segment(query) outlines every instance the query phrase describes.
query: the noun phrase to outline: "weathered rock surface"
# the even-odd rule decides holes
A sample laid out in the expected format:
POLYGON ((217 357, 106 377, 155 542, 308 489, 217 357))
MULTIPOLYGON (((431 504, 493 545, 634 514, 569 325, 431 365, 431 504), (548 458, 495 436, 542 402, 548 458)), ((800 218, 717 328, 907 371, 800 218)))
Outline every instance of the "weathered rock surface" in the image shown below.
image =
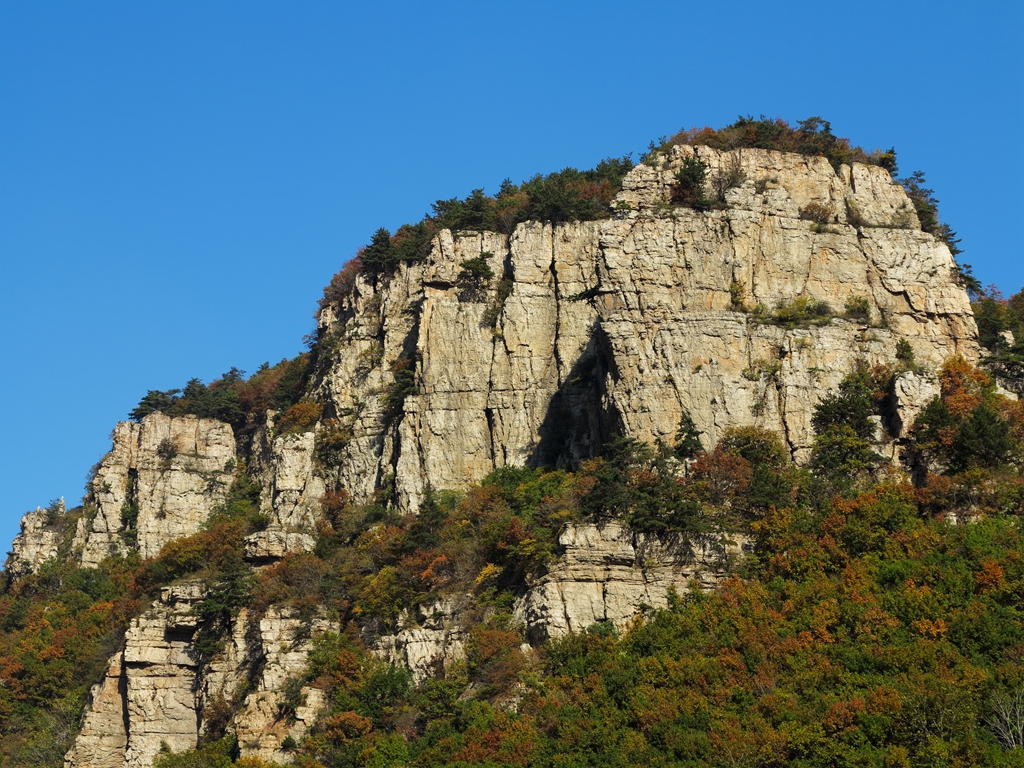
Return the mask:
POLYGON ((922 410, 927 406, 929 402, 940 394, 939 382, 933 377, 909 371, 896 376, 893 386, 893 397, 894 405, 891 420, 893 435, 898 438, 906 437, 908 431, 922 410))
POLYGON ((412 673, 414 683, 418 684, 431 677, 448 672, 455 663, 464 659, 468 631, 463 618, 463 613, 472 603, 472 595, 456 595, 425 604, 409 611, 402 617, 402 628, 396 634, 367 637, 368 643, 375 653, 387 662, 408 668, 412 673))
POLYGON ((82 729, 65 760, 66 768, 148 768, 164 743, 175 752, 193 749, 212 724, 237 735, 241 754, 281 763, 291 762, 290 755, 279 748, 286 737, 301 738, 324 703, 321 690, 302 688, 305 703, 297 708, 294 723, 285 718, 278 706, 284 699, 284 682, 303 671, 312 638, 335 626, 317 618, 305 632, 297 610, 273 606, 263 617, 254 617, 244 608, 233 623, 223 649, 204 665, 198 663, 193 647, 198 623, 192 607, 207 594, 204 584, 195 580, 163 588, 160 599, 145 613, 131 623, 125 639, 125 648, 111 658, 104 680, 93 688, 82 729))
POLYGON ((626 178, 615 220, 560 224, 523 223, 508 237, 492 233, 440 234, 428 261, 404 267, 389 281, 376 285, 360 277, 350 298, 320 314, 320 334, 335 349, 332 363, 316 384, 316 396, 354 433, 346 455, 331 477, 360 501, 393 482, 399 506, 416 509, 425 487, 461 487, 506 464, 550 464, 592 455, 616 428, 644 440, 672 439, 685 409, 712 446, 727 427, 756 424, 779 432, 796 460, 806 460, 813 437, 810 418, 820 395, 835 388, 857 361, 894 362, 896 340, 907 338, 919 363, 934 368, 956 353, 977 360, 976 328, 965 291, 957 284, 954 261, 945 245, 920 230, 905 191, 879 167, 856 165, 835 172, 825 159, 754 150, 721 153, 706 147, 677 147, 661 167, 638 166, 626 178), (727 210, 700 212, 668 204, 673 177, 685 156, 696 151, 714 172, 739 165, 746 180, 726 192, 727 210), (789 329, 761 321, 740 309, 785 304, 801 296, 828 303, 840 316, 850 298, 867 300, 869 322, 837 318, 824 326, 789 329), (515 283, 490 327, 497 291, 471 296, 457 283, 460 262, 481 256, 515 283), (417 389, 397 410, 384 408, 393 364, 404 356, 414 363, 417 389), (832 212, 827 226, 799 218, 811 203, 832 212))
POLYGON ((314 459, 315 433, 311 431, 296 434, 274 435, 273 413, 265 427, 260 429, 255 439, 250 467, 251 474, 262 486, 261 511, 271 519, 269 529, 251 535, 246 541, 246 558, 257 561, 279 558, 290 552, 311 550, 315 540, 310 535, 321 515, 319 502, 326 490, 323 477, 318 472, 314 459))
POLYGON ((295 552, 312 551, 315 545, 315 538, 307 533, 286 530, 280 527, 270 527, 263 531, 256 532, 246 537, 244 555, 247 561, 255 563, 264 563, 279 560, 289 553, 295 552))
POLYGON ((126 680, 123 667, 123 654, 117 653, 110 661, 102 681, 91 689, 89 705, 84 716, 81 729, 72 748, 65 757, 65 768, 96 766, 123 766, 127 744, 126 680))
POLYGON ((92 521, 84 520, 74 545, 82 547, 81 564, 87 567, 95 566, 106 556, 135 549, 144 557, 155 556, 168 541, 196 533, 215 505, 223 501, 232 482, 235 459, 235 440, 230 426, 218 421, 190 416, 172 417, 156 412, 145 417, 141 423, 122 422, 114 429, 112 450, 102 460, 91 486, 97 510, 92 521))
MULTIPOLYGON (((295 708, 293 720, 285 716, 280 707, 285 700, 284 688, 285 682, 303 672, 312 639, 326 631, 337 631, 338 627, 321 618, 314 619, 306 630, 297 610, 276 606, 255 622, 259 640, 257 651, 260 655, 262 672, 257 679, 249 681, 252 692, 248 694, 228 729, 237 735, 241 757, 255 757, 269 762, 290 763, 293 757, 280 746, 286 738, 301 739, 325 703, 323 691, 304 685, 300 690, 300 704, 295 708)), ((240 616, 238 626, 244 625, 246 617, 240 616)))
POLYGON ((186 582, 163 589, 160 597, 147 612, 132 621, 126 634, 124 649, 111 659, 104 680, 93 689, 83 728, 65 759, 66 768, 120 767, 141 768, 148 767, 164 742, 176 752, 194 747, 197 740, 198 704, 194 688, 197 665, 189 652, 198 621, 190 608, 205 595, 205 588, 200 582, 186 582))
POLYGON ((36 511, 27 513, 23 517, 20 524, 20 531, 12 543, 12 549, 5 564, 4 569, 10 579, 17 579, 38 571, 39 567, 48 560, 58 555, 61 532, 54 527, 57 518, 66 513, 63 497, 55 507, 45 510, 37 507, 36 511))
POLYGON ((601 526, 592 524, 568 525, 559 538, 560 557, 517 604, 514 617, 525 626, 531 641, 540 642, 550 637, 582 632, 596 622, 610 622, 621 630, 640 610, 666 607, 669 587, 683 595, 694 583, 703 589, 712 589, 724 578, 729 563, 742 553, 742 540, 708 536, 689 539, 680 533, 664 538, 628 530, 616 522, 601 526))

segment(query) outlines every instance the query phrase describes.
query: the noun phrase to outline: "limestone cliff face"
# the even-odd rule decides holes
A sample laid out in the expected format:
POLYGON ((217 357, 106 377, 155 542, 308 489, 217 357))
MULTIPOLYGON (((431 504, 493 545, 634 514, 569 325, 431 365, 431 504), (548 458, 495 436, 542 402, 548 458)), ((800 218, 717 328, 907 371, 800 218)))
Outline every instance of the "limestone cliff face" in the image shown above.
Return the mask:
POLYGON ((315 435, 312 431, 296 434, 274 436, 273 414, 257 433, 253 444, 249 472, 262 485, 261 510, 271 521, 269 528, 249 536, 246 545, 246 558, 253 562, 267 562, 281 557, 288 552, 311 550, 315 542, 310 534, 320 516, 319 502, 326 490, 322 474, 318 472, 313 459, 315 435))
POLYGON ((425 487, 460 487, 508 464, 550 464, 592 455, 615 429, 645 440, 670 439, 687 410, 712 446, 725 428, 754 424, 778 431, 797 460, 806 459, 813 437, 810 419, 819 396, 835 387, 857 360, 892 363, 898 338, 908 339, 919 362, 935 367, 955 353, 977 360, 976 328, 965 291, 957 284, 954 261, 945 245, 920 230, 905 191, 881 168, 856 164, 835 172, 825 159, 760 150, 717 151, 704 147, 676 147, 660 167, 638 166, 626 177, 613 220, 562 224, 524 223, 509 237, 493 233, 441 233, 427 262, 404 267, 389 281, 358 280, 351 296, 320 314, 320 336, 334 348, 332 363, 316 383, 316 395, 353 433, 346 457, 332 477, 357 498, 366 498, 383 483, 393 482, 400 506, 416 509, 425 487), (738 167, 746 180, 725 193, 727 209, 702 212, 670 205, 672 179, 685 157, 696 152, 712 172, 738 167), (775 307, 801 297, 826 302, 840 313, 850 298, 866 299, 870 321, 839 319, 819 327, 789 329, 763 321, 741 308, 775 307), (511 293, 499 306, 496 285, 484 292, 469 291, 458 281, 461 262, 483 256, 496 274, 511 278, 511 293), (396 409, 385 400, 396 360, 415 367, 416 390, 396 409), (800 218, 813 203, 829 224, 800 218))
POLYGON ((223 500, 231 483, 236 459, 234 437, 230 426, 218 421, 187 416, 173 418, 154 412, 138 423, 122 422, 114 429, 112 450, 104 457, 91 484, 96 510, 95 518, 82 518, 74 546, 81 547, 81 564, 86 567, 95 566, 106 556, 135 549, 145 558, 155 556, 167 541, 196 533, 215 505, 223 500))
POLYGON ((662 537, 630 531, 616 522, 604 525, 580 524, 567 526, 559 538, 560 558, 527 592, 516 608, 515 617, 523 624, 530 639, 535 642, 571 633, 580 633, 596 622, 608 622, 621 630, 639 611, 666 607, 669 587, 683 595, 692 583, 706 590, 718 586, 730 562, 741 555, 743 541, 712 536, 692 538, 678 535, 662 537))
POLYGON ((414 683, 418 684, 431 677, 447 673, 453 665, 465 658, 465 645, 468 634, 464 615, 473 605, 473 595, 460 594, 443 598, 424 604, 405 612, 398 632, 381 636, 367 631, 364 640, 381 658, 390 663, 408 668, 412 673, 414 683))

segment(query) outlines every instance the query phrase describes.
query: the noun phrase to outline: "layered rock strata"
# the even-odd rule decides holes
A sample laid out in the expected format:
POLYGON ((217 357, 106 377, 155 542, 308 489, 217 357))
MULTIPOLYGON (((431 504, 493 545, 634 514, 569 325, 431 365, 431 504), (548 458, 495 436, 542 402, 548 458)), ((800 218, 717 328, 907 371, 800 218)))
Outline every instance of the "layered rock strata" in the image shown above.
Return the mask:
POLYGON ((63 497, 56 505, 45 510, 37 507, 36 511, 27 513, 22 517, 19 534, 15 538, 4 569, 9 579, 16 580, 37 571, 42 564, 58 555, 62 532, 55 526, 56 521, 66 513, 63 497))
POLYGON ((249 471, 261 486, 261 511, 271 520, 268 529, 251 535, 246 542, 246 559, 255 562, 267 562, 281 557, 288 552, 311 550, 315 542, 311 534, 320 518, 320 501, 326 489, 324 480, 314 461, 315 435, 312 430, 296 434, 274 435, 274 413, 270 412, 265 426, 258 431, 253 442, 249 471))
MULTIPOLYGON (((319 317, 319 363, 307 395, 324 406, 324 418, 305 432, 277 435, 272 412, 241 458, 262 491, 260 506, 270 525, 246 540, 245 558, 258 566, 313 546, 326 490, 346 489, 355 501, 386 500, 402 511, 416 511, 427 488, 461 488, 503 465, 560 465, 593 456, 613 433, 670 443, 685 413, 692 417, 708 449, 731 427, 754 425, 777 431, 794 459, 804 461, 811 451, 813 407, 859 363, 894 363, 898 339, 908 340, 919 368, 900 374, 878 426, 878 449, 899 463, 909 425, 937 391, 933 372, 951 355, 979 359, 973 315, 947 246, 921 231, 906 193, 880 168, 855 164, 834 170, 824 159, 764 151, 677 147, 628 174, 610 220, 557 224, 524 222, 510 234, 441 232, 425 262, 402 266, 390 277, 357 276, 351 292, 319 317), (711 179, 731 177, 715 209, 702 212, 672 204, 674 175, 693 154, 708 166, 711 179), (832 314, 821 322, 779 324, 772 313, 798 300, 828 304, 832 314), (483 259, 495 275, 484 287, 459 275, 468 259, 483 259), (317 450, 325 429, 348 441, 328 462, 317 450)), ((242 756, 286 763, 285 739, 301 737, 324 701, 313 687, 287 703, 281 689, 304 668, 310 638, 333 627, 320 619, 307 626, 287 607, 272 607, 259 618, 243 610, 232 624, 223 648, 210 661, 196 662, 197 603, 205 594, 199 581, 165 587, 160 599, 131 625, 123 650, 111 658, 104 680, 94 688, 81 732, 67 758, 67 768, 148 767, 162 742, 179 751, 225 729, 237 735, 242 756)), ((85 567, 133 550, 151 558, 168 541, 195 533, 227 494, 240 459, 230 426, 216 421, 156 414, 115 428, 113 448, 99 466, 73 545, 85 567)), ((621 628, 640 610, 665 606, 669 589, 714 588, 742 542, 646 536, 613 523, 569 525, 559 536, 560 557, 526 589, 514 612, 534 643, 606 621, 621 628)), ((410 667, 417 682, 450 669, 464 654, 471 599, 456 594, 407 612, 395 634, 368 633, 365 640, 384 660, 410 667)), ((24 576, 60 552, 51 519, 42 511, 27 515, 7 573, 24 576)))
POLYGON ((688 537, 681 534, 658 536, 631 531, 616 522, 603 525, 579 524, 566 526, 559 538, 559 558, 517 604, 514 616, 525 628, 532 642, 541 642, 550 637, 582 632, 595 623, 608 622, 620 630, 640 611, 666 607, 669 588, 681 595, 691 588, 713 589, 729 571, 729 565, 742 554, 743 537, 726 538, 715 536, 688 537))
POLYGON ((111 658, 104 680, 92 690, 82 729, 65 759, 65 768, 77 768, 109 766, 139 768, 150 765, 164 743, 175 752, 195 747, 199 720, 195 690, 197 663, 190 654, 191 642, 197 626, 197 618, 190 609, 206 592, 199 582, 186 582, 162 590, 161 596, 148 611, 132 621, 126 634, 124 649, 111 658))
POLYGON ((81 731, 65 759, 65 768, 147 768, 164 745, 176 753, 195 748, 203 736, 217 737, 222 729, 237 736, 241 756, 286 763, 291 756, 281 748, 286 737, 301 738, 324 703, 322 691, 303 686, 300 703, 290 719, 282 713, 284 683, 303 672, 312 638, 337 627, 319 618, 305 625, 294 608, 272 607, 260 618, 243 609, 232 623, 222 649, 202 664, 194 650, 198 620, 193 608, 205 596, 206 588, 200 581, 188 581, 164 589, 150 609, 132 622, 126 634, 124 648, 110 659, 104 679, 92 689, 81 731))
POLYGON ((423 604, 405 612, 400 621, 401 629, 394 634, 382 635, 367 633, 365 640, 378 656, 389 663, 408 668, 412 674, 414 684, 418 684, 431 677, 442 676, 465 657, 465 644, 469 636, 464 614, 473 604, 473 595, 454 595, 423 604))
POLYGON ((146 416, 141 423, 120 422, 114 430, 112 450, 103 458, 91 483, 91 491, 95 504, 95 517, 82 517, 74 545, 81 548, 81 565, 92 568, 107 556, 136 550, 144 557, 152 557, 169 541, 196 533, 215 505, 224 500, 232 482, 236 458, 234 437, 230 426, 219 421, 188 416, 172 418, 158 412, 146 416))

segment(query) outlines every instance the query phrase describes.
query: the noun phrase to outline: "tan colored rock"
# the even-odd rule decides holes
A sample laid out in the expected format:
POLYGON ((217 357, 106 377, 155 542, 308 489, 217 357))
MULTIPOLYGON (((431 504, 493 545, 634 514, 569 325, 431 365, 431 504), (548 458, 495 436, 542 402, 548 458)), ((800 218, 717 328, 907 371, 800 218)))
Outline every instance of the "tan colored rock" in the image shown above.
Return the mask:
POLYGON ((395 634, 369 637, 368 641, 376 655, 389 663, 408 668, 412 673, 413 683, 418 685, 427 679, 450 671, 454 664, 465 659, 465 645, 468 634, 462 615, 472 603, 472 595, 459 595, 441 598, 425 604, 405 613, 401 619, 402 628, 395 634))
POLYGON ((813 438, 810 420, 816 402, 860 361, 893 363, 897 339, 907 338, 919 362, 934 370, 953 354, 979 359, 973 315, 947 247, 919 230, 905 191, 881 168, 857 164, 834 171, 824 158, 757 150, 721 152, 705 147, 676 147, 659 167, 638 166, 625 179, 615 219, 556 225, 525 222, 509 238, 493 233, 439 235, 426 262, 402 267, 388 283, 359 278, 352 296, 321 314, 320 332, 336 346, 332 364, 314 386, 316 396, 353 431, 346 459, 324 472, 325 480, 347 489, 357 501, 367 500, 380 485, 393 483, 399 507, 416 510, 425 487, 462 487, 507 464, 552 464, 590 456, 618 429, 643 440, 672 439, 684 410, 690 413, 710 448, 726 428, 753 424, 778 431, 795 459, 806 460, 813 438), (711 176, 738 166, 745 181, 726 192, 727 209, 699 212, 666 204, 679 166, 693 152, 711 167, 711 176), (737 296, 747 308, 777 306, 805 296, 830 305, 838 315, 853 298, 867 301, 870 324, 838 317, 825 326, 786 330, 736 310, 737 296), (495 273, 508 272, 515 283, 492 328, 485 318, 496 300, 495 284, 485 296, 468 297, 457 284, 461 261, 486 253, 495 273), (405 398, 400 414, 385 414, 381 401, 393 377, 390 366, 402 355, 414 362, 417 392, 405 398), (834 212, 827 227, 799 218, 812 203, 834 212), (847 210, 855 211, 858 227, 849 225, 847 210))
POLYGON ((258 758, 269 762, 292 763, 292 755, 280 747, 288 736, 297 741, 302 738, 326 702, 322 691, 305 685, 299 693, 305 702, 296 709, 293 723, 282 712, 279 705, 284 702, 283 688, 288 680, 301 674, 305 668, 312 639, 328 631, 338 631, 336 625, 322 618, 314 619, 308 632, 304 632, 298 611, 292 608, 272 607, 257 623, 256 631, 258 639, 262 673, 250 682, 253 689, 247 696, 232 721, 230 729, 237 737, 241 756, 258 758))
POLYGON ((250 470, 263 487, 261 502, 262 511, 270 516, 274 525, 290 531, 312 530, 319 515, 319 503, 325 491, 324 481, 317 472, 314 459, 315 433, 311 431, 301 433, 274 436, 273 414, 271 414, 266 427, 257 434, 253 459, 250 470))
POLYGON ((293 722, 289 722, 282 714, 279 706, 284 700, 279 691, 266 691, 251 695, 233 723, 233 729, 239 740, 241 755, 279 764, 290 764, 293 760, 293 754, 280 748, 286 738, 300 739, 313 724, 319 712, 326 705, 326 698, 320 689, 302 686, 300 696, 306 702, 295 709, 293 722))
POLYGON ((894 405, 892 417, 892 424, 893 432, 896 437, 906 437, 920 412, 926 407, 931 400, 940 395, 940 387, 935 378, 908 371, 897 376, 894 381, 894 405))
POLYGON ((235 442, 230 425, 218 421, 188 416, 172 418, 158 412, 146 416, 141 423, 121 422, 113 432, 113 448, 101 462, 90 488, 98 510, 91 524, 80 529, 74 545, 82 547, 81 564, 92 568, 108 555, 136 550, 144 557, 152 557, 169 541, 196 533, 209 516, 214 506, 224 500, 231 485, 235 460, 235 442))
POLYGON ((271 527, 265 530, 253 533, 246 537, 245 542, 244 557, 248 562, 263 563, 279 560, 289 553, 313 551, 316 541, 312 535, 305 533, 293 531, 288 531, 280 527, 271 527))
POLYGON ((663 538, 631 531, 616 522, 604 525, 578 524, 567 526, 559 538, 560 557, 516 605, 515 616, 526 628, 528 636, 535 642, 585 630, 595 622, 609 622, 621 629, 642 610, 666 607, 669 587, 683 595, 692 583, 704 589, 713 588, 725 577, 729 563, 741 553, 741 538, 695 537, 691 540, 679 534, 663 538))
POLYGON ((195 748, 201 735, 207 735, 211 721, 237 735, 241 754, 281 763, 291 762, 291 755, 279 748, 286 736, 300 739, 325 703, 321 690, 303 688, 307 702, 297 710, 295 723, 286 721, 279 709, 285 682, 303 672, 312 638, 338 627, 322 619, 314 619, 307 633, 295 608, 271 607, 263 617, 256 617, 243 608, 233 623, 222 649, 201 668, 192 650, 198 623, 193 607, 207 594, 203 582, 186 581, 164 588, 149 610, 133 620, 126 634, 124 648, 111 658, 104 680, 92 690, 82 729, 65 760, 65 768, 149 768, 163 743, 177 753, 195 748))
POLYGON ((164 743, 175 753, 195 748, 198 738, 199 709, 195 689, 197 664, 191 653, 191 642, 197 626, 197 618, 192 612, 192 606, 205 596, 205 586, 197 582, 186 582, 181 584, 163 588, 158 606, 132 622, 126 635, 123 660, 126 680, 126 715, 128 722, 128 741, 125 757, 125 768, 148 768, 164 743))
POLYGON ((56 506, 44 510, 38 506, 35 512, 26 513, 21 520, 19 533, 12 542, 12 550, 4 565, 4 570, 10 579, 15 580, 36 572, 48 560, 58 556, 60 540, 60 533, 54 526, 56 519, 66 513, 64 501, 62 497, 56 506))
POLYGON ((124 765, 127 742, 123 692, 126 682, 124 675, 122 653, 117 653, 110 661, 103 679, 100 683, 92 687, 81 729, 72 747, 65 757, 65 768, 119 768, 124 765))
POLYGON ((82 729, 65 760, 65 768, 148 768, 164 742, 175 752, 196 747, 198 734, 199 708, 194 689, 197 665, 189 653, 197 621, 191 609, 206 593, 201 582, 190 581, 163 588, 160 597, 147 612, 132 621, 126 634, 124 649, 110 660, 104 680, 93 688, 82 729))
MULTIPOLYGON (((308 394, 325 408, 322 421, 306 433, 275 435, 273 413, 253 438, 248 470, 262 486, 261 508, 271 525, 246 539, 246 558, 259 565, 311 547, 326 489, 345 488, 358 503, 386 489, 399 509, 416 511, 427 488, 461 488, 506 465, 556 465, 590 457, 617 431, 647 441, 672 439, 684 413, 689 413, 710 449, 728 428, 755 425, 777 431, 795 460, 804 461, 811 453, 813 408, 858 362, 893 363, 898 339, 907 339, 925 372, 897 378, 891 412, 877 420, 879 448, 898 462, 907 427, 937 390, 929 374, 954 354, 978 360, 977 330, 949 248, 921 231, 906 194, 882 169, 856 164, 835 171, 824 158, 765 151, 678 147, 651 166, 636 167, 624 181, 612 220, 558 224, 524 222, 511 234, 441 232, 425 262, 402 266, 389 278, 358 275, 351 295, 323 310, 318 321, 324 359, 308 394), (739 170, 741 182, 724 193, 726 209, 701 212, 669 205, 674 177, 686 157, 697 154, 713 178, 739 170), (766 321, 772 309, 803 297, 828 304, 837 317, 819 326, 788 329, 766 321), (497 277, 485 291, 470 291, 458 278, 464 260, 485 258, 497 277), (317 457, 317 434, 330 427, 351 435, 334 466, 317 457), (415 391, 394 403, 395 365, 414 372, 415 391), (851 298, 867 302, 869 322, 841 316, 851 298), (498 305, 498 277, 512 279, 511 293, 498 305), (803 220, 810 205, 827 213, 828 223, 803 220)), ((319 691, 308 687, 294 723, 281 717, 282 686, 304 668, 310 646, 295 612, 274 608, 261 618, 242 610, 222 651, 200 670, 190 654, 201 587, 188 583, 171 587, 130 628, 125 646, 94 693, 83 731, 68 758, 68 766, 148 766, 162 740, 176 750, 189 748, 228 716, 243 755, 286 763, 282 740, 302 737, 323 702, 319 691)), ((166 542, 195 532, 227 492, 236 451, 231 429, 220 422, 152 414, 140 424, 121 423, 91 489, 99 512, 91 522, 83 518, 76 539, 86 566, 134 546, 150 557, 166 542), (124 530, 137 507, 134 532, 124 530)), ((561 556, 521 599, 515 611, 534 640, 582 631, 599 620, 622 626, 646 606, 664 606, 669 588, 715 587, 738 546, 720 540, 648 537, 613 524, 569 526, 560 537, 561 556)), ((383 659, 408 666, 418 681, 457 662, 464 655, 463 598, 449 598, 407 613, 397 633, 366 639, 383 659)), ((34 568, 55 550, 44 526, 31 519, 15 568, 34 568)), ((331 628, 321 620, 312 634, 331 628)))

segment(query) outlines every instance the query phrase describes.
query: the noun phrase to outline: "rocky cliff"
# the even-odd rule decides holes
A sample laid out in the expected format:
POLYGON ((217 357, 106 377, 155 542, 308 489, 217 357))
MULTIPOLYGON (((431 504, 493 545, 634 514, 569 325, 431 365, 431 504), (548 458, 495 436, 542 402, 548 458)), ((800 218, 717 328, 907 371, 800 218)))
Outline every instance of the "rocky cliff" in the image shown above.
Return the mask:
POLYGON ((96 516, 81 519, 74 544, 81 552, 82 566, 94 566, 107 556, 137 550, 142 557, 153 557, 167 541, 196 533, 216 504, 222 501, 231 482, 235 463, 235 441, 230 427, 223 423, 191 417, 172 418, 155 412, 141 423, 122 422, 114 429, 112 450, 102 460, 91 484, 96 516))
MULTIPOLYGON (((975 361, 979 352, 973 315, 947 246, 916 229, 916 216, 902 188, 881 168, 857 164, 834 171, 825 159, 760 150, 726 152, 682 146, 654 167, 641 164, 627 176, 612 220, 561 224, 525 223, 509 237, 491 233, 442 233, 426 263, 405 266, 387 283, 359 279, 350 297, 320 313, 320 335, 333 346, 332 362, 315 386, 315 394, 352 434, 345 459, 336 470, 336 481, 362 499, 392 477, 400 505, 415 509, 426 487, 460 487, 503 465, 559 463, 591 456, 617 430, 647 441, 672 437, 687 411, 712 446, 725 428, 754 424, 778 431, 796 460, 806 459, 813 438, 810 417, 820 394, 835 388, 857 361, 894 362, 897 339, 907 339, 920 362, 934 367, 957 353, 975 361), (726 209, 703 212, 670 205, 672 182, 685 157, 696 152, 711 169, 739 168, 745 181, 725 192, 726 209), (840 314, 851 298, 865 301, 866 315, 810 327, 785 328, 743 310, 784 305, 802 299, 826 303, 840 314), (496 285, 477 293, 460 285, 460 264, 476 257, 485 257, 495 273, 511 279, 511 292, 501 300, 496 285), (417 387, 397 414, 382 405, 396 360, 414 361, 417 387), (827 214, 826 223, 800 218, 810 205, 827 214)), ((900 437, 894 423, 886 425, 889 436, 900 437)))
MULTIPOLYGON (((319 314, 319 362, 307 395, 323 409, 314 425, 278 433, 272 411, 240 455, 230 426, 213 420, 155 414, 117 426, 112 450, 100 464, 73 542, 74 556, 88 568, 112 554, 156 555, 169 541, 198 532, 243 466, 261 489, 260 507, 268 525, 246 541, 246 558, 254 568, 314 547, 326 491, 344 489, 358 502, 386 495, 399 511, 417 511, 428 488, 462 488, 502 466, 573 464, 593 456, 614 433, 668 443, 688 414, 710 449, 730 427, 754 425, 778 432, 793 459, 806 460, 812 443, 811 413, 822 394, 834 389, 858 362, 894 363, 898 339, 908 341, 919 364, 933 369, 953 355, 978 359, 974 317, 947 247, 920 230, 904 190, 878 167, 857 164, 834 170, 824 158, 757 150, 720 151, 683 146, 635 168, 627 177, 609 220, 520 224, 510 236, 489 232, 441 232, 425 262, 404 264, 390 278, 358 275, 350 292, 319 314), (695 153, 713 173, 733 175, 719 208, 703 211, 671 204, 675 173, 695 153), (802 301, 832 309, 813 324, 777 322, 776 311, 802 301), (463 263, 483 259, 495 277, 482 283, 466 279, 463 263), (333 452, 327 459, 319 448, 329 437, 333 452)), ((237 615, 217 656, 201 659, 195 653, 196 604, 204 595, 202 582, 190 581, 165 587, 159 599, 135 620, 96 688, 66 766, 149 766, 163 743, 176 750, 195 746, 214 713, 238 739, 242 754, 287 763, 284 739, 299 737, 316 716, 318 689, 305 689, 305 703, 286 719, 281 710, 283 684, 303 669, 311 637, 333 626, 327 621, 302 622, 287 606, 237 615)), ((532 643, 604 622, 622 627, 641 609, 664 606, 669 587, 714 586, 741 551, 739 540, 643 535, 611 523, 569 525, 560 533, 556 560, 526 585, 513 611, 532 643)), ((449 668, 463 657, 470 595, 456 594, 406 611, 393 631, 370 631, 363 640, 383 658, 410 667, 417 681, 449 668)), ((880 419, 877 443, 898 463, 905 429, 937 389, 927 374, 905 373, 895 381, 890 413, 880 419)), ((16 579, 58 552, 52 526, 42 511, 27 515, 6 572, 16 579)))
POLYGON ((192 647, 198 623, 192 608, 206 593, 202 582, 190 581, 164 588, 159 599, 130 625, 122 649, 110 659, 104 679, 91 690, 91 701, 78 736, 65 761, 68 767, 124 766, 139 768, 150 765, 163 746, 179 752, 195 747, 217 717, 223 717, 225 707, 233 707, 233 730, 238 736, 242 755, 287 762, 289 757, 281 751, 281 743, 287 736, 300 737, 317 713, 317 689, 302 689, 307 702, 298 707, 290 723, 282 718, 279 710, 284 682, 303 670, 310 634, 324 631, 330 625, 317 621, 300 633, 302 624, 294 611, 272 609, 260 618, 242 610, 230 627, 228 640, 216 655, 200 663, 192 647))

